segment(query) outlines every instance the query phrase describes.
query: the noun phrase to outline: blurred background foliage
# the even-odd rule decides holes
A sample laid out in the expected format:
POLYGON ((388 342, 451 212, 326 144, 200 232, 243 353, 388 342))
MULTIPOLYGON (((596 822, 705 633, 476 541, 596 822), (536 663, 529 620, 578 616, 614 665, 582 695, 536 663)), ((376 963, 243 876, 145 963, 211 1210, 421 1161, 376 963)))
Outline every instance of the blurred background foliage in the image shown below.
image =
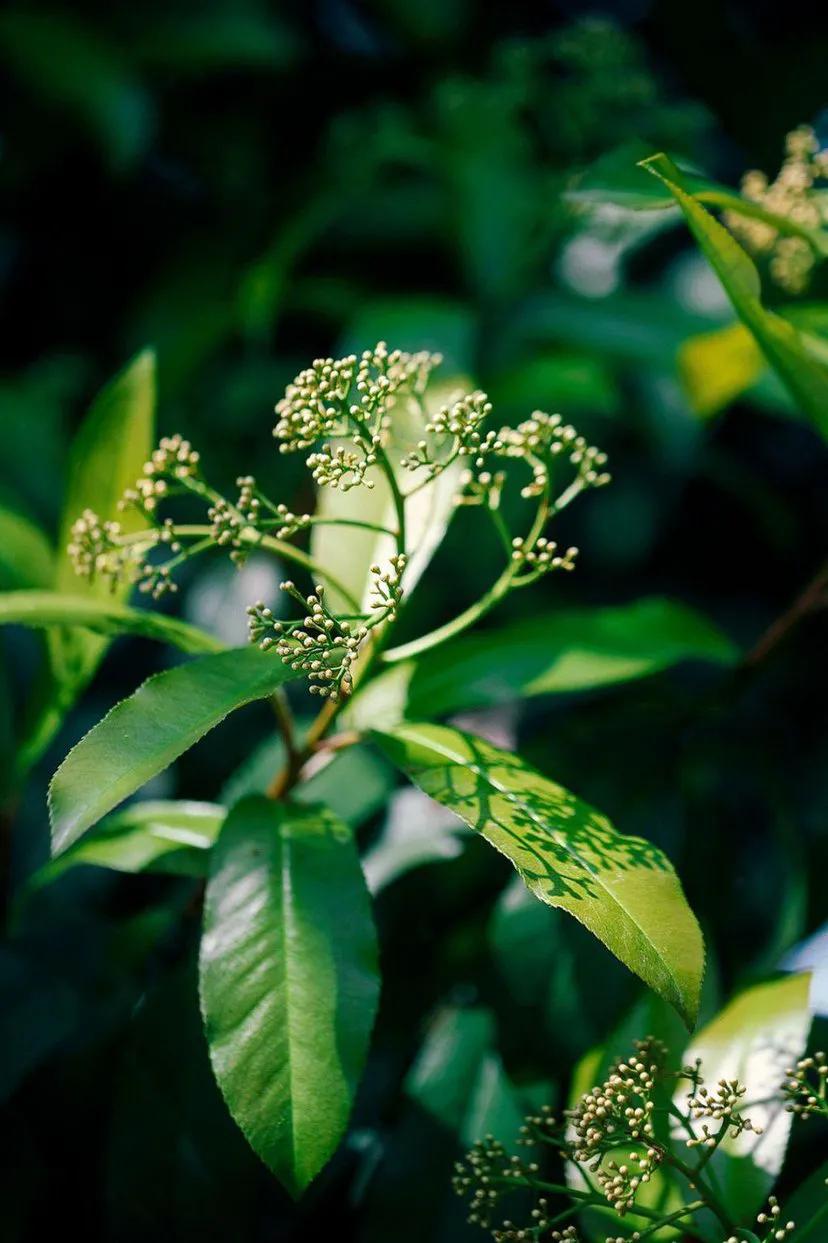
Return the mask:
MULTIPOLYGON (((0 588, 31 585, 59 523, 70 439, 96 389, 142 347, 157 349, 160 431, 190 435, 221 485, 253 466, 264 488, 301 512, 310 505, 302 466, 271 451, 271 409, 290 377, 313 356, 373 343, 443 350, 450 369, 487 389, 505 423, 538 407, 560 410, 610 453, 614 482, 560 524, 583 551, 577 574, 509 601, 511 617, 667 595, 702 610, 746 652, 796 597, 827 555, 826 448, 767 371, 751 373, 734 401, 712 413, 678 364, 685 342, 733 321, 729 302, 673 211, 642 213, 572 201, 579 175, 601 157, 666 150, 734 186, 745 167, 777 168, 785 132, 800 122, 823 125, 826 18, 764 2, 481 3, 474 0, 250 0, 126 3, 6 4, 0 13, 2 85, 0 272, 6 314, 0 394, 0 545, 13 524, 28 524, 25 565, 0 549, 0 588)), ((0 1089, 5 1111, 0 1168, 5 1240, 42 1240, 56 1211, 87 1239, 406 1240, 471 1240, 447 1186, 458 1145, 564 1089, 575 1060, 617 1028, 641 990, 581 931, 511 893, 501 862, 417 798, 394 796, 391 774, 371 756, 351 773, 363 841, 376 877, 386 984, 375 1046, 348 1142, 300 1207, 292 1207, 231 1124, 210 1076, 195 999, 193 957, 198 921, 192 881, 78 869, 23 900, 24 882, 48 852, 45 781, 70 744, 117 698, 172 657, 142 640, 119 641, 54 745, 21 789, 8 775, 41 653, 38 638, 10 629, 3 636, 4 875, 10 936, 0 954, 0 1089), (423 834, 422 867, 405 835, 410 825, 423 834)), ((816 612, 763 658, 725 673, 699 665, 594 692, 543 697, 475 717, 474 726, 520 748, 527 759, 671 853, 709 941, 707 1014, 735 988, 773 970, 826 920, 826 621, 816 612)), ((226 781, 257 782, 255 747, 272 729, 264 708, 250 708, 197 747, 148 793, 219 800, 226 781)), ((461 512, 412 612, 415 626, 439 622, 490 582, 497 549, 474 544, 461 512)), ((230 641, 244 641, 243 605, 278 581, 279 569, 253 558, 241 579, 219 562, 184 586, 178 609, 230 641)), ((817 304, 827 288, 818 276, 807 297, 817 304)))

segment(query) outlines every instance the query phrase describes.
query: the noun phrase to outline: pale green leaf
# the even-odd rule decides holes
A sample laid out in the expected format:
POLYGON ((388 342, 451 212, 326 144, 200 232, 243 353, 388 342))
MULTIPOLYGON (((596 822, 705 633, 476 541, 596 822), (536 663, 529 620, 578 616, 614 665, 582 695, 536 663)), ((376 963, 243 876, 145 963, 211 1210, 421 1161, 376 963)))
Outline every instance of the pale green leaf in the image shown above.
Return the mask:
POLYGON ((428 795, 451 809, 508 858, 538 899, 568 912, 600 939, 625 965, 677 1009, 689 1026, 695 1021, 704 966, 704 949, 700 929, 685 899, 677 877, 665 855, 648 841, 618 833, 607 818, 560 786, 537 773, 518 758, 482 740, 449 728, 425 724, 406 724, 375 736, 383 749, 428 795))
POLYGON ((250 647, 201 657, 150 678, 134 694, 117 704, 71 751, 53 776, 49 793, 53 854, 60 854, 108 812, 180 756, 231 712, 254 700, 269 696, 295 674, 272 654, 250 647))
POLYGON ((252 1146, 292 1195, 299 1196, 332 1155, 346 1128, 354 1094, 367 1052, 379 994, 377 951, 369 899, 350 830, 325 809, 289 807, 256 796, 237 805, 229 815, 213 853, 207 889, 200 959, 201 1003, 210 1055, 217 1081, 232 1114, 252 1146))
MULTIPOLYGON (((762 1133, 746 1131, 736 1138, 727 1137, 712 1156, 711 1169, 724 1201, 735 1218, 747 1221, 760 1208, 783 1166, 792 1119, 779 1092, 787 1067, 801 1056, 807 1042, 811 1021, 809 1003, 810 975, 787 975, 744 991, 699 1032, 686 1051, 683 1061, 690 1065, 700 1058, 705 1082, 713 1085, 722 1078, 737 1079, 748 1088, 741 1109, 762 1133)), ((682 1103, 687 1094, 686 1088, 676 1096, 677 1103, 682 1103)))
POLYGON ((4 590, 23 588, 37 588, 48 587, 52 581, 54 554, 48 539, 40 529, 26 517, 4 507, 0 507, 0 587, 4 590))
POLYGON ((368 682, 346 709, 342 719, 359 726, 392 724, 405 716, 418 719, 540 695, 581 691, 620 683, 656 673, 688 659, 730 664, 739 655, 734 645, 703 616, 678 602, 655 598, 607 608, 560 610, 550 615, 530 618, 478 634, 465 635, 415 660, 403 662, 368 682))
POLYGON ((762 306, 760 277, 753 262, 727 229, 711 216, 698 199, 685 186, 682 175, 665 155, 656 155, 643 162, 643 166, 666 187, 678 203, 701 249, 718 276, 738 316, 754 336, 764 355, 786 385, 803 414, 807 415, 824 436, 828 436, 828 366, 809 345, 808 338, 791 323, 762 306))
MULTIPOLYGON (((102 520, 119 520, 126 533, 141 526, 140 516, 131 512, 119 513, 116 505, 124 490, 136 481, 151 450, 154 434, 155 386, 155 355, 150 351, 142 352, 105 386, 92 404, 72 444, 68 466, 67 485, 59 531, 58 550, 53 585, 57 592, 87 599, 113 598, 108 584, 98 581, 90 583, 76 575, 66 550, 71 538, 71 526, 86 507, 95 511, 102 520)), ((108 645, 107 637, 77 629, 53 629, 47 637, 50 672, 22 749, 22 769, 30 765, 50 742, 63 717, 94 672, 108 645)), ((124 600, 129 593, 128 584, 115 591, 114 598, 124 600)))
POLYGON ((107 817, 61 855, 45 864, 27 881, 27 889, 31 890, 52 882, 70 868, 79 865, 94 865, 125 873, 162 872, 200 876, 206 874, 208 854, 226 817, 226 808, 217 804, 184 800, 178 801, 138 801, 107 817))
MULTIPOLYGON (((311 551, 314 561, 335 576, 364 607, 368 606, 370 595, 370 566, 374 563, 384 564, 397 549, 394 536, 354 527, 336 527, 325 524, 314 525, 312 530, 311 551)), ((455 464, 417 492, 406 504, 406 552, 409 559, 403 577, 403 589, 409 593, 419 580, 441 541, 455 509, 454 499, 459 487, 460 463, 455 464)), ((323 486, 318 489, 317 516, 326 520, 343 519, 353 522, 368 522, 394 531, 398 524, 388 481, 378 466, 368 472, 373 488, 360 487, 344 492, 323 486)), ((421 435, 422 415, 418 407, 412 411, 399 405, 393 412, 392 440, 387 453, 399 486, 405 492, 421 482, 420 474, 407 471, 399 466, 398 459, 421 435)), ((434 410, 463 390, 461 382, 456 380, 431 385, 426 397, 427 409, 434 410)), ((348 604, 329 583, 329 597, 337 608, 348 604)))
POLYGON ((225 645, 206 632, 181 620, 158 613, 131 607, 111 598, 105 600, 56 592, 31 590, 0 593, 0 624, 18 624, 33 628, 48 629, 55 627, 79 628, 108 636, 132 634, 168 643, 185 652, 194 654, 221 651, 225 645))

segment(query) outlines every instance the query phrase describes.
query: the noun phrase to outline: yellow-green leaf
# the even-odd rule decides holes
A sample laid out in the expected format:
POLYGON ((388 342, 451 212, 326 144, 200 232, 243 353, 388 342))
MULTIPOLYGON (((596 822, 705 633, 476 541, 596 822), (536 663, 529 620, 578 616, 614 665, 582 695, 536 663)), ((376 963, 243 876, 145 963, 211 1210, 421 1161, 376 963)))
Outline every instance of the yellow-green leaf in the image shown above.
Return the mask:
POLYGON ((704 967, 704 948, 701 933, 670 862, 658 848, 643 839, 620 834, 605 816, 528 766, 521 759, 478 738, 450 728, 426 724, 405 724, 375 735, 382 749, 429 795, 452 810, 510 860, 530 890, 546 904, 565 910, 592 932, 625 965, 677 1009, 689 1027, 695 1022, 704 967))
MULTIPOLYGON (((809 1003, 810 975, 804 974, 784 976, 753 987, 740 994, 699 1032, 683 1056, 685 1065, 701 1059, 705 1082, 713 1086, 722 1078, 737 1079, 748 1088, 741 1110, 761 1132, 744 1131, 738 1138, 725 1138, 711 1158, 711 1168, 722 1198, 736 1219, 749 1220, 762 1204, 783 1166, 792 1119, 779 1092, 787 1067, 799 1058, 807 1042, 811 1021, 809 1003)), ((677 1094, 677 1103, 685 1102, 687 1087, 677 1094)))
POLYGON ((726 228, 716 220, 684 185, 682 174, 666 155, 660 154, 641 162, 643 167, 662 182, 678 203, 702 251, 717 274, 739 317, 755 338, 764 355, 790 391, 798 408, 808 416, 823 436, 828 436, 828 367, 809 346, 807 337, 790 322, 764 307, 761 298, 761 283, 754 263, 726 228))
POLYGON ((51 629, 55 627, 77 628, 108 636, 132 634, 167 643, 189 653, 219 652, 225 647, 219 640, 197 627, 173 617, 129 606, 112 599, 99 600, 94 598, 54 592, 33 590, 0 593, 0 625, 17 624, 40 629, 51 629))
POLYGON ((252 647, 199 657, 149 678, 134 694, 119 703, 74 747, 52 777, 49 793, 53 854, 60 854, 101 818, 187 750, 231 712, 256 699, 267 697, 296 674, 273 655, 252 647))

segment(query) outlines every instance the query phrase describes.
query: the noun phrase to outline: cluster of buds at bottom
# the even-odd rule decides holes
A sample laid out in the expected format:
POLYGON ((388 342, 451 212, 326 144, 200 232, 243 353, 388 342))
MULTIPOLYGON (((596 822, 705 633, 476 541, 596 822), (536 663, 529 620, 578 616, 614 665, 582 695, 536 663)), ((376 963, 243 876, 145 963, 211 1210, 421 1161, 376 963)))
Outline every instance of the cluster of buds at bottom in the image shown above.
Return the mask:
MULTIPOLYGON (((794 1221, 782 1221, 782 1211, 775 1196, 770 1196, 767 1210, 759 1213, 756 1219, 756 1225, 765 1231, 762 1237, 762 1243, 782 1243, 792 1235, 796 1227, 794 1221)), ((742 1243, 743 1236, 731 1235, 723 1243, 742 1243)))
POLYGON ((657 1151, 650 1152, 650 1142, 655 1136, 652 1116, 654 1108, 653 1093, 662 1069, 661 1048, 654 1041, 639 1042, 635 1054, 626 1060, 618 1061, 611 1069, 607 1079, 582 1097, 575 1109, 566 1111, 574 1134, 573 1146, 575 1158, 596 1170, 601 1164, 603 1154, 633 1139, 644 1145, 647 1165, 642 1168, 645 1174, 658 1158, 657 1151))
POLYGON ((310 693, 336 700, 349 693, 352 685, 351 667, 369 630, 362 623, 354 626, 347 620, 339 620, 324 604, 325 590, 323 585, 317 584, 313 593, 303 597, 290 580, 280 583, 280 588, 299 602, 306 615, 299 622, 284 622, 276 620, 271 609, 260 601, 248 607, 250 639, 264 651, 274 648, 280 659, 291 668, 307 676, 310 693))
POLYGON ((828 1060, 824 1052, 820 1051, 801 1059, 795 1065, 786 1069, 786 1079, 782 1086, 782 1092, 787 1101, 786 1109, 804 1120, 816 1116, 828 1117, 828 1060))

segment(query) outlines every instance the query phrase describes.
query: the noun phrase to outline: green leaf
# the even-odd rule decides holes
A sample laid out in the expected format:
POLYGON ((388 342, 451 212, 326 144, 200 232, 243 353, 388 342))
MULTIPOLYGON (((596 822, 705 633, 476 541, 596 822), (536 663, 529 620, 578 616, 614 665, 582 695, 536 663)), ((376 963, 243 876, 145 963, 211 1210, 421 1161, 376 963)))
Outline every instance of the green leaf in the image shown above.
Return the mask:
POLYGON ((49 792, 53 853, 60 854, 103 816, 176 759, 230 713, 253 700, 267 697, 295 674, 273 655, 251 647, 201 657, 149 678, 134 694, 119 703, 74 747, 53 776, 49 792))
MULTIPOLYGON (((720 1078, 739 1079, 747 1088, 743 1111, 763 1133, 745 1132, 735 1139, 727 1137, 712 1156, 711 1167, 725 1204, 736 1220, 749 1220, 761 1206, 783 1166, 792 1120, 778 1092, 788 1066, 800 1057, 807 1043, 811 1022, 809 1003, 810 975, 788 975, 748 989, 722 1010, 692 1041, 682 1060, 688 1065, 700 1058, 706 1083, 716 1083, 720 1078)), ((681 1104, 686 1096, 686 1088, 675 1099, 681 1104)))
POLYGON ((162 801, 148 800, 138 802, 108 817, 57 858, 49 861, 28 880, 27 889, 33 890, 51 882, 70 868, 79 865, 95 865, 126 873, 150 871, 200 876, 206 874, 208 854, 226 817, 226 808, 217 804, 192 801, 162 801))
POLYGON ((783 1208, 785 1220, 795 1220, 796 1230, 793 1236, 797 1243, 822 1243, 828 1230, 828 1160, 815 1170, 812 1175, 801 1184, 790 1198, 786 1199, 783 1208))
POLYGON ((200 961, 201 1003, 214 1073, 232 1114, 253 1148, 293 1196, 299 1196, 331 1156, 345 1130, 370 1039, 379 993, 377 954, 370 904, 351 831, 324 808, 292 808, 257 797, 242 801, 231 812, 213 852, 206 897, 200 961))
POLYGON ((428 1031, 422 1048, 405 1081, 405 1093, 431 1116, 450 1129, 459 1130, 464 1119, 467 1103, 477 1077, 480 1061, 491 1046, 494 1036, 494 1027, 491 1015, 486 1010, 450 1008, 440 1012, 428 1031))
POLYGON ((52 581, 54 554, 47 537, 29 518, 0 506, 0 586, 3 590, 23 588, 48 587, 52 581))
MULTIPOLYGON (((660 187, 652 183, 648 186, 637 173, 638 167, 647 167, 650 158, 642 143, 633 141, 599 158, 578 179, 564 197, 573 204, 585 206, 611 204, 636 211, 675 208, 676 200, 668 186, 660 187)), ((740 215, 765 221, 783 234, 800 237, 808 241, 819 256, 828 256, 828 232, 806 226, 792 216, 778 214, 744 197, 741 193, 698 172, 676 164, 670 157, 663 154, 651 158, 666 161, 680 177, 684 190, 699 201, 740 215)))
POLYGON ((676 1008, 690 1027, 696 1019, 704 964, 702 935, 668 859, 659 849, 642 839, 617 833, 609 820, 560 786, 538 774, 517 757, 476 738, 451 728, 413 723, 375 735, 381 747, 426 793, 452 810, 510 860, 532 892, 543 902, 567 911, 602 941, 627 967, 676 1008))
POLYGON ((613 685, 656 673, 685 660, 702 660, 729 665, 739 655, 734 645, 704 617, 678 602, 655 598, 607 608, 562 610, 548 616, 534 617, 483 633, 464 636, 413 661, 404 662, 368 682, 345 711, 343 719, 357 725, 394 723, 406 715, 416 719, 546 694, 574 692, 613 685))
POLYGON ((34 628, 70 627, 83 629, 109 636, 132 634, 168 643, 185 652, 194 654, 221 651, 225 646, 208 633, 186 622, 151 611, 133 608, 112 599, 101 600, 56 592, 35 590, 0 593, 0 624, 19 624, 34 628))
MULTIPOLYGON (((151 451, 154 432, 155 387, 155 357, 151 351, 143 351, 103 389, 92 404, 71 447, 67 486, 59 532, 58 555, 53 585, 57 593, 73 595, 83 599, 113 599, 113 594, 105 582, 90 583, 76 575, 67 552, 72 525, 86 507, 94 510, 102 520, 118 520, 126 533, 139 527, 142 521, 136 513, 119 513, 116 505, 124 490, 134 483, 151 451)), ((30 765, 50 742, 64 715, 93 674, 108 645, 108 638, 75 629, 56 629, 47 636, 50 665, 48 680, 40 695, 23 748, 22 769, 30 765)), ((114 598, 124 600, 129 593, 128 585, 114 592, 114 598)))
POLYGON ((0 44, 12 69, 37 97, 52 105, 58 124, 65 125, 67 117, 79 120, 98 141, 114 165, 126 167, 139 157, 150 138, 153 125, 152 99, 116 45, 106 41, 100 26, 87 25, 70 11, 35 12, 16 5, 16 10, 6 11, 0 20, 0 44))
POLYGON ((763 352, 791 393, 797 405, 824 436, 828 436, 828 366, 809 345, 808 338, 791 323, 762 306, 759 275, 753 262, 724 226, 714 219, 684 185, 682 175, 665 155, 656 155, 642 162, 643 166, 667 188, 678 203, 702 251, 716 272, 739 317, 754 336, 763 352))

